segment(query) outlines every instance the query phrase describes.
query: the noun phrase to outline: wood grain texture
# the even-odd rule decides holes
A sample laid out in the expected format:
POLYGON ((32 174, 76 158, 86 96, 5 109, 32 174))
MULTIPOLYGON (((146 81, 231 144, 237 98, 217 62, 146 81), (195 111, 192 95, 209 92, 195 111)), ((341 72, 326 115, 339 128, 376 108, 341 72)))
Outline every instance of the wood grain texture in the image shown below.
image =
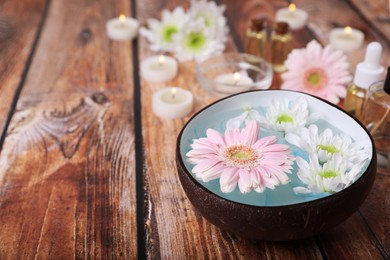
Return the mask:
POLYGON ((51 2, 38 45, 10 126, 0 158, 0 224, 2 228, 0 254, 0 259, 17 259, 124 258, 128 259, 137 257, 135 189, 134 131, 132 106, 133 90, 131 42, 112 42, 105 35, 105 21, 122 13, 128 14, 131 10, 128 1, 94 1, 60 0, 51 2))
POLYGON ((13 99, 17 92, 18 87, 21 82, 25 69, 27 69, 29 57, 33 50, 34 41, 39 31, 39 25, 44 14, 45 6, 47 1, 43 0, 32 0, 24 1, 23 4, 19 4, 18 1, 4 0, 0 2, 0 92, 0 133, 3 132, 7 119, 11 110, 13 99))

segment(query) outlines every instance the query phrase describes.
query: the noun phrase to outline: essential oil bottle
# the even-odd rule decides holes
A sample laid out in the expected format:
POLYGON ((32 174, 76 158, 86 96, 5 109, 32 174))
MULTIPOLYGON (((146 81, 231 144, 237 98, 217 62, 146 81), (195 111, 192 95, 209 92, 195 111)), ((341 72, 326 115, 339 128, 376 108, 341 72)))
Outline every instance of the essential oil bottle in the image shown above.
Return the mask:
POLYGON ((369 87, 366 99, 363 106, 362 118, 362 122, 370 132, 374 140, 377 152, 382 155, 390 159, 390 67, 388 67, 387 73, 385 81, 378 82, 369 87))
POLYGON ((377 42, 371 42, 367 47, 364 61, 358 64, 356 68, 353 82, 351 86, 347 89, 347 93, 346 98, 344 102, 344 110, 355 117, 360 120, 362 117, 362 108, 364 100, 366 96, 367 90, 371 84, 378 81, 382 79, 384 71, 384 68, 380 64, 380 59, 382 52, 382 46, 377 42))
POLYGON ((250 25, 247 30, 246 35, 246 40, 245 51, 246 53, 254 55, 261 58, 265 58, 265 52, 267 40, 267 21, 265 17, 261 17, 261 18, 252 19, 250 25))
POLYGON ((272 58, 271 58, 273 66, 274 71, 278 72, 282 72, 286 70, 284 63, 287 57, 291 50, 291 43, 292 37, 289 31, 289 25, 284 22, 277 22, 274 30, 271 36, 271 52, 272 58))

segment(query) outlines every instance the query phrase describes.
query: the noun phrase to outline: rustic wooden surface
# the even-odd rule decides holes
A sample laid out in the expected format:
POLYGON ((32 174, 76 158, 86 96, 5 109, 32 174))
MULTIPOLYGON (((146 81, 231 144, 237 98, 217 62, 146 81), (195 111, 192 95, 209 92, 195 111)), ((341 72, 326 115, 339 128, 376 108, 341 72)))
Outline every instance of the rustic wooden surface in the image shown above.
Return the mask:
MULTIPOLYGON (((142 24, 150 17, 159 18, 163 8, 173 9, 177 5, 188 6, 190 2, 181 0, 141 1, 110 0, 96 1, 58 0, 54 1, 32 0, 0 0, 0 126, 2 130, 0 141, 0 259, 65 258, 113 258, 132 259, 136 258, 193 259, 203 258, 222 259, 232 258, 247 259, 257 258, 296 259, 388 259, 390 255, 390 199, 387 191, 390 184, 390 172, 382 169, 378 173, 374 188, 360 210, 341 225, 318 236, 300 241, 286 242, 268 242, 247 240, 220 230, 207 222, 193 209, 181 187, 175 169, 175 147, 177 135, 190 116, 179 120, 159 119, 151 111, 151 99, 153 92, 165 86, 179 86, 191 90, 195 98, 194 113, 218 98, 204 91, 197 83, 192 62, 181 63, 179 76, 166 84, 150 84, 139 77, 139 60, 154 54, 149 50, 147 41, 140 37, 135 41, 115 42, 108 39, 105 33, 105 22, 121 13, 136 16, 142 24)), ((335 27, 351 25, 364 31, 367 43, 373 40, 381 42, 385 50, 382 60, 386 66, 390 65, 390 17, 388 1, 340 0, 320 1, 296 0, 297 6, 308 11, 310 16, 307 27, 294 33, 294 48, 302 48, 313 38, 327 45, 329 30, 335 27)), ((273 18, 276 9, 287 6, 286 0, 254 1, 217 0, 218 4, 225 4, 231 33, 226 51, 242 51, 246 27, 251 18, 263 15, 273 18)), ((351 65, 351 72, 364 55, 364 48, 347 55, 351 65)), ((281 79, 276 74, 272 88, 278 88, 281 79)))

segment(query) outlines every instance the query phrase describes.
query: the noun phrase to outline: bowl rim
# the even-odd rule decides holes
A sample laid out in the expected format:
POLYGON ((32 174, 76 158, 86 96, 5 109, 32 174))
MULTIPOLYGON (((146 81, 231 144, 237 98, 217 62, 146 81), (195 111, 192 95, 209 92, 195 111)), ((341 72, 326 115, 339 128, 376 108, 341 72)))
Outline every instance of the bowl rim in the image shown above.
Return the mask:
MULTIPOLYGON (((209 83, 215 83, 228 86, 231 87, 237 87, 242 89, 253 88, 247 91, 256 90, 258 89, 252 89, 256 87, 256 82, 249 84, 241 84, 238 86, 234 84, 224 83, 220 83, 214 80, 208 78, 204 76, 205 71, 203 67, 204 63, 209 61, 214 58, 219 57, 227 56, 231 56, 235 55, 241 57, 246 57, 244 56, 250 57, 259 61, 262 61, 268 67, 264 71, 265 76, 263 80, 264 82, 264 79, 273 81, 273 70, 271 64, 265 59, 251 54, 245 53, 239 52, 241 53, 233 52, 225 52, 227 53, 223 53, 212 56, 205 60, 201 62, 196 64, 196 73, 197 77, 201 77, 201 80, 205 81, 209 83)), ((213 90, 212 89, 213 92, 226 94, 227 93, 220 92, 213 90)), ((243 92, 237 92, 239 93, 235 93, 233 94, 238 94, 243 92)), ((264 69, 257 67, 262 70, 264 69)), ((223 63, 226 64, 228 63, 223 63)))
MULTIPOLYGON (((185 173, 197 187, 202 189, 203 191, 224 201, 249 208, 257 209, 261 208, 268 209, 282 209, 286 210, 303 207, 314 203, 319 204, 325 203, 328 201, 337 200, 338 197, 341 197, 347 193, 357 185, 370 173, 369 169, 376 168, 376 158, 377 156, 374 141, 370 133, 362 123, 353 116, 349 114, 344 110, 336 105, 322 98, 300 91, 277 89, 259 89, 255 90, 250 90, 230 95, 217 100, 199 110, 188 120, 181 130, 177 138, 176 147, 176 158, 185 173), (261 92, 263 91, 278 91, 298 93, 309 96, 324 102, 350 117, 360 125, 367 134, 371 142, 372 154, 370 162, 366 169, 361 176, 350 185, 340 191, 325 197, 319 198, 313 200, 291 204, 270 206, 260 206, 247 204, 227 199, 211 191, 202 185, 200 183, 188 170, 185 165, 180 152, 180 145, 182 137, 184 131, 192 120, 210 107, 223 101, 245 93, 257 92, 261 92)), ((376 171, 371 174, 375 174, 376 171)))

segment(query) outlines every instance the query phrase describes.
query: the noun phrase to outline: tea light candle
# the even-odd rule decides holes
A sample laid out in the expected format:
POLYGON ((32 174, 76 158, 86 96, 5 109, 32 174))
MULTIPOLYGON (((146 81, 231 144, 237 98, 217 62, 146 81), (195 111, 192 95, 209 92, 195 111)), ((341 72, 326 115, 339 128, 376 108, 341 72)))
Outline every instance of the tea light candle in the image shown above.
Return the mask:
POLYGON ((232 85, 240 86, 245 85, 249 85, 253 83, 253 80, 249 77, 243 73, 237 72, 234 73, 222 74, 216 77, 215 80, 218 83, 232 85))
POLYGON ((338 28, 332 29, 329 35, 329 40, 330 44, 337 48, 342 50, 345 51, 352 51, 357 49, 361 47, 363 43, 364 39, 364 33, 348 26, 344 28, 338 28))
POLYGON ((275 18, 276 22, 284 22, 288 23, 291 30, 297 30, 302 28, 306 25, 308 18, 308 13, 305 11, 301 9, 296 8, 295 4, 291 3, 288 7, 289 8, 284 8, 277 10, 275 18))
POLYGON ((135 19, 126 16, 122 14, 118 17, 120 18, 116 18, 109 20, 106 24, 106 29, 108 37, 113 40, 117 40, 119 41, 126 40, 134 38, 137 34, 138 32, 139 22, 135 19))
POLYGON ((157 91, 153 94, 152 100, 153 112, 158 116, 162 118, 170 118, 168 119, 182 118, 189 114, 192 110, 193 106, 193 97, 192 93, 188 91, 181 88, 172 87, 168 88, 164 88, 157 91))
POLYGON ((141 63, 141 74, 144 79, 149 82, 165 82, 170 80, 176 77, 178 70, 178 64, 176 60, 168 56, 161 55, 159 56, 154 56, 144 59, 141 63))

